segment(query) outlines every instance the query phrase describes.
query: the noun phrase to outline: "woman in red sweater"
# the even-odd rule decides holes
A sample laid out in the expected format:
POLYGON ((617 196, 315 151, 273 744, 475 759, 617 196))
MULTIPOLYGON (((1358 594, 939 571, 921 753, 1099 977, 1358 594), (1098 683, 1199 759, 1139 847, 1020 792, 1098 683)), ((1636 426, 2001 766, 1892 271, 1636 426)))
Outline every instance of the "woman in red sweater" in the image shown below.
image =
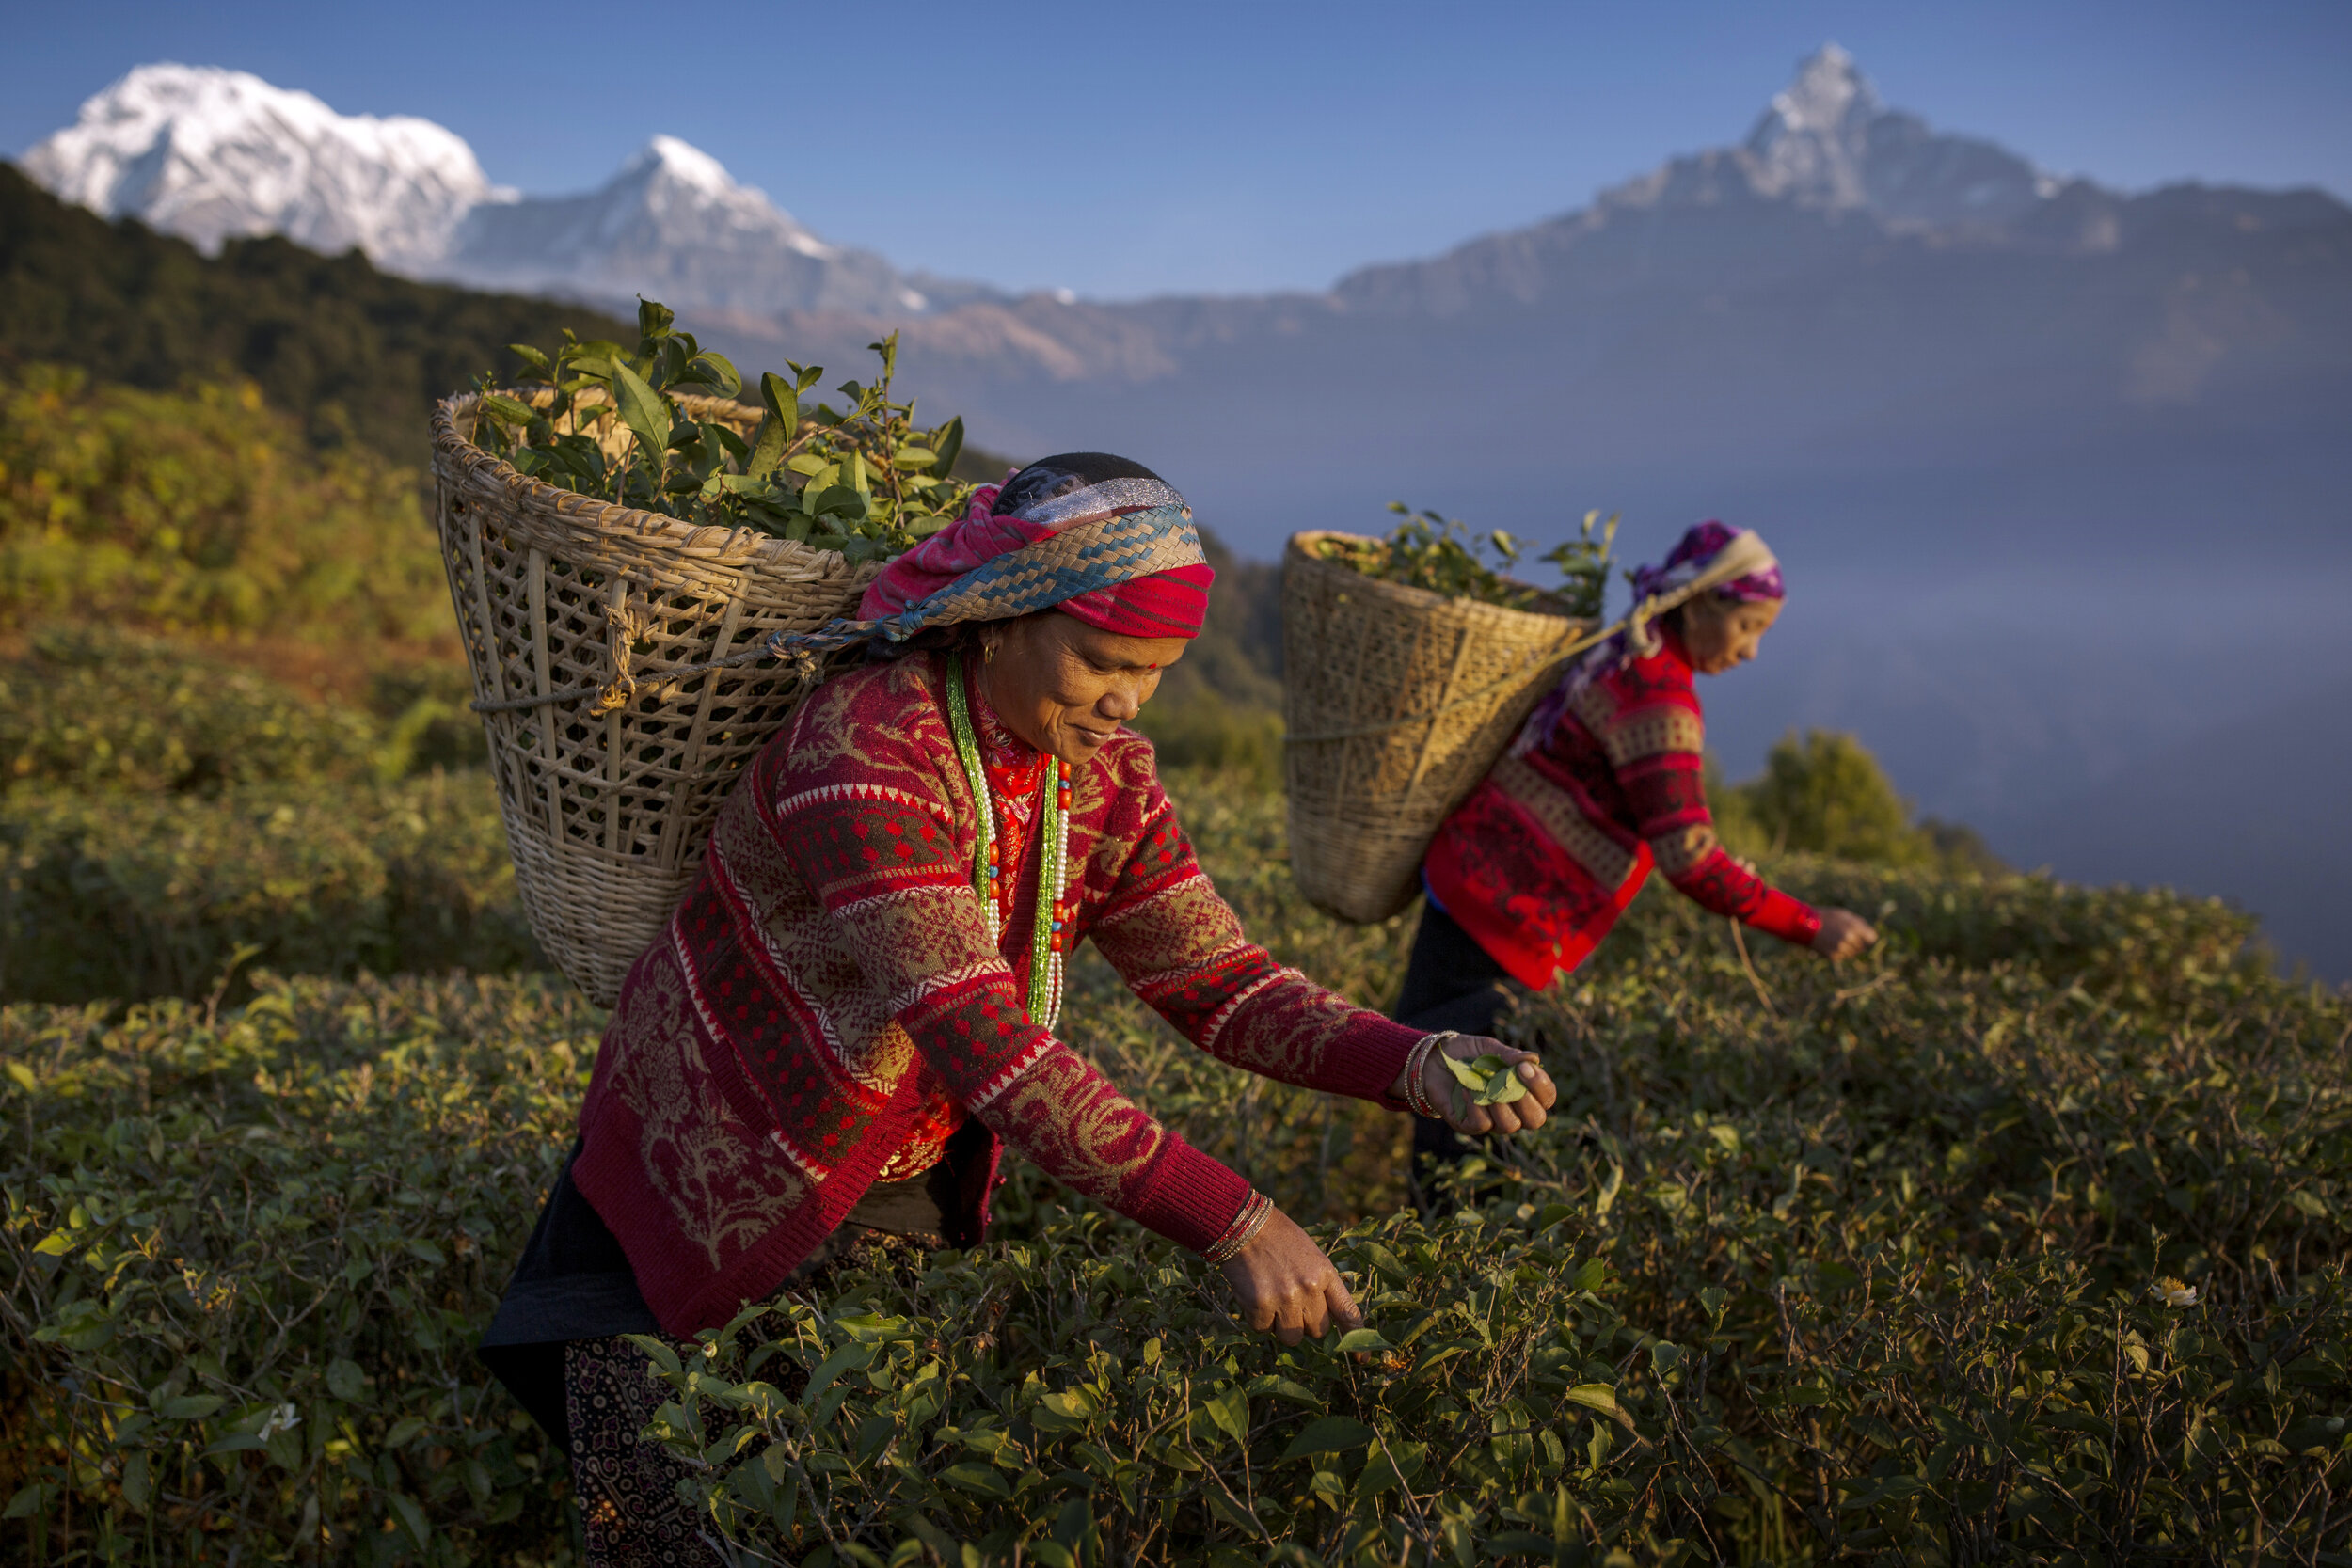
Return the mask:
MULTIPOLYGON (((1856 955, 1877 939, 1869 924, 1847 910, 1813 908, 1763 881, 1725 853, 1717 840, 1702 786, 1704 728, 1693 676, 1724 673, 1754 657, 1786 594, 1779 566, 1757 534, 1711 521, 1689 530, 1661 565, 1634 573, 1635 610, 1626 630, 1580 659, 1532 715, 1509 752, 1438 831, 1423 863, 1428 896, 1395 1016, 1409 1027, 1486 1036, 1516 985, 1538 990, 1577 967, 1604 938, 1655 867, 1679 891, 1709 910, 1835 960, 1856 955)), ((1463 1146, 1443 1120, 1418 1118, 1415 1164, 1458 1155, 1463 1146)))
POLYGON ((1223 1274, 1248 1321, 1292 1342, 1362 1320, 1320 1247, 1242 1177, 1158 1122, 1056 1035, 1065 958, 1089 938, 1132 989, 1203 1051, 1263 1076, 1446 1117, 1470 1134, 1540 1126, 1555 1093, 1530 1053, 1403 1026, 1344 1002, 1252 943, 1201 871, 1157 779, 1150 744, 1125 727, 1200 627, 1212 577, 1182 497, 1146 468, 1104 453, 1042 459, 977 497, 971 514, 896 562, 866 593, 858 619, 802 641, 820 648, 864 642, 882 655, 823 684, 745 772, 722 809, 697 881, 627 978, 597 1055, 574 1154, 559 1179, 483 1348, 494 1370, 571 1452, 593 1564, 714 1561, 675 1495, 682 1467, 639 1437, 664 1396, 626 1334, 690 1335, 783 1288, 822 1293, 830 1262, 852 1247, 969 1246, 982 1238, 1001 1149, 1198 1254, 1223 1274), (1439 1053, 1502 1053, 1531 1088, 1517 1103, 1476 1109, 1457 1096, 1439 1053))

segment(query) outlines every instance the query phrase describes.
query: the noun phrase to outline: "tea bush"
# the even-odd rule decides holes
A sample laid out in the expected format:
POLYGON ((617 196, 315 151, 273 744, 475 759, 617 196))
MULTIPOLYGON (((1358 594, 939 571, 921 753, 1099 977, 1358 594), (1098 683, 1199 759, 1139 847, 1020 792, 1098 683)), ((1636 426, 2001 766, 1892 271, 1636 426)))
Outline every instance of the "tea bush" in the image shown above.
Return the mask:
POLYGON ((565 1547, 564 1469, 534 1427, 485 1384, 469 1352, 561 1160, 602 1018, 561 983, 542 979, 337 982, 268 978, 250 1004, 224 1014, 176 1000, 129 1008, 0 1008, 0 1174, 8 1207, 0 1232, 8 1394, 0 1463, 16 1561, 533 1561, 565 1547))
POLYGON ((501 826, 485 775, 461 772, 381 784, 370 778, 250 785, 214 796, 91 795, 71 790, 20 790, 0 801, 0 997, 63 1002, 207 993, 233 964, 254 957, 271 967, 328 975, 465 968, 489 973, 542 964, 517 901, 501 826))
POLYGON ((305 700, 277 682, 242 670, 198 647, 137 634, 51 626, 35 631, 24 656, 0 663, 0 792, 28 785, 145 793, 213 792, 225 785, 349 775, 369 768, 383 739, 364 711, 305 700))
MULTIPOLYGON (((1211 1320, 1195 1280, 1068 1214, 1042 1213, 1039 1245, 868 1279, 827 1304, 786 1303, 671 1366, 670 1441, 706 1465, 713 1515, 755 1553, 806 1562, 887 1560, 914 1551, 1077 1560, 1396 1562, 1527 1556, 1556 1561, 2039 1560, 2232 1560, 2252 1542, 2303 1560, 2352 1537, 2344 1402, 2352 1395, 2352 1304, 2341 1280, 2352 1159, 2347 1000, 2281 985, 2235 960, 2247 923, 2212 904, 2030 881, 1933 884, 1904 875, 1804 862, 1775 868, 1798 885, 1940 915, 1865 970, 1837 971, 1768 942, 1747 951, 1681 900, 1644 897, 1622 946, 1511 1019, 1506 1032, 1544 1050, 1567 1090, 1553 1126, 1465 1170, 1472 1206, 1451 1227, 1402 1215, 1350 1225, 1334 1243, 1373 1313, 1365 1357, 1271 1345, 1211 1320), (2138 932, 2143 976, 2099 942, 2138 932)), ((1303 1180, 1318 1144, 1306 1118, 1242 1148, 1233 1085, 1091 1047, 1295 1207, 1343 1183, 1303 1180)))
MULTIPOLYGON (((1881 955, 1835 970, 1650 892, 1587 970, 1511 1015, 1505 1030, 1543 1048, 1565 1094, 1553 1125, 1465 1167, 1459 1215, 1403 1213, 1401 1119, 1232 1072, 1174 1040, 1089 952, 1073 964, 1066 1031, 1120 1083, 1324 1232, 1371 1314, 1367 1338, 1290 1350, 1237 1329, 1204 1269, 1016 1165, 987 1246, 853 1277, 828 1301, 781 1300, 673 1368, 668 1429, 746 1562, 1327 1563, 2333 1560, 2347 1551, 2352 1332, 2341 1274, 2352 1179, 2352 1002, 2280 982, 2242 959, 2247 922, 2215 904, 2026 879, 1949 879, 1794 857, 1772 868, 1793 888, 1871 912, 1891 933, 1881 955)), ((262 979, 248 1004, 0 1009, 8 1407, 0 1466, 24 1560, 469 1561, 564 1561, 564 1481, 540 1440, 466 1356, 562 1153, 599 1020, 540 979, 262 979)), ((1279 800, 1200 774, 1171 781, 1218 884, 1285 958, 1375 1005, 1395 984, 1410 923, 1343 927, 1303 906, 1282 863, 1279 800)))

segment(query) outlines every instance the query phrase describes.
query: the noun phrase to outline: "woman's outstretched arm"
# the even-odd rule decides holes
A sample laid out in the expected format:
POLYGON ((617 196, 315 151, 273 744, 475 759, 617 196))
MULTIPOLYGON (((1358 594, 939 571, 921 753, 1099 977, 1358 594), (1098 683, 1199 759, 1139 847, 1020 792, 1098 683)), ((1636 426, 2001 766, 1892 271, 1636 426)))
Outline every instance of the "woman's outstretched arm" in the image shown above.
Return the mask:
POLYGON ((1164 794, 1152 779, 1130 852, 1109 873, 1108 896, 1086 933, 1134 990, 1197 1045, 1232 1065, 1287 1083, 1398 1106, 1391 1092, 1407 1054, 1423 1034, 1356 1006, 1277 960, 1245 934, 1239 919, 1211 885, 1164 794))

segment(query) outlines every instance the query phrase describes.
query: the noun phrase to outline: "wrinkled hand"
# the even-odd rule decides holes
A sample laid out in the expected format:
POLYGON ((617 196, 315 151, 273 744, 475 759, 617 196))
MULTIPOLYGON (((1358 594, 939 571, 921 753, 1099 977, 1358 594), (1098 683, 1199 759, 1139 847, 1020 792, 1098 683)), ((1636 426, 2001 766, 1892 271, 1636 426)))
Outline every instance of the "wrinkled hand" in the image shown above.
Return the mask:
POLYGON ((1364 1319, 1341 1277, 1320 1247, 1286 1215, 1277 1210, 1242 1251, 1220 1266, 1238 1301, 1241 1314, 1254 1330, 1276 1332, 1284 1344, 1295 1346, 1308 1332, 1321 1338, 1335 1325, 1343 1332, 1363 1326, 1364 1319))
POLYGON ((1821 928, 1811 943, 1814 951, 1834 962, 1857 956, 1879 940, 1879 934, 1869 923, 1851 911, 1834 907, 1820 910, 1821 928))
MULTIPOLYGON (((1455 1131, 1466 1134, 1508 1133, 1542 1127, 1558 1091, 1534 1053, 1513 1049, 1490 1037, 1461 1036, 1446 1042, 1441 1053, 1465 1062, 1491 1053, 1512 1067, 1529 1092, 1514 1101, 1487 1106, 1473 1105, 1470 1095, 1434 1051, 1423 1066, 1428 1098, 1446 1110, 1446 1121, 1455 1131)), ((1390 1092, 1394 1099, 1405 1099, 1402 1074, 1390 1092)))

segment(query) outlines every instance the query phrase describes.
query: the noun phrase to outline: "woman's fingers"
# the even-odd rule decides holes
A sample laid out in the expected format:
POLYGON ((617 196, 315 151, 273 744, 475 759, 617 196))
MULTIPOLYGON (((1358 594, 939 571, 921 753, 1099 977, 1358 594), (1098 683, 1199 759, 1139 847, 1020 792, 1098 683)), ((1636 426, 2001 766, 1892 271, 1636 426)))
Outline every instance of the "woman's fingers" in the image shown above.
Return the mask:
POLYGON ((1344 1333, 1364 1326, 1365 1316, 1354 1301, 1346 1286, 1334 1272, 1324 1291, 1332 1324, 1344 1333))

